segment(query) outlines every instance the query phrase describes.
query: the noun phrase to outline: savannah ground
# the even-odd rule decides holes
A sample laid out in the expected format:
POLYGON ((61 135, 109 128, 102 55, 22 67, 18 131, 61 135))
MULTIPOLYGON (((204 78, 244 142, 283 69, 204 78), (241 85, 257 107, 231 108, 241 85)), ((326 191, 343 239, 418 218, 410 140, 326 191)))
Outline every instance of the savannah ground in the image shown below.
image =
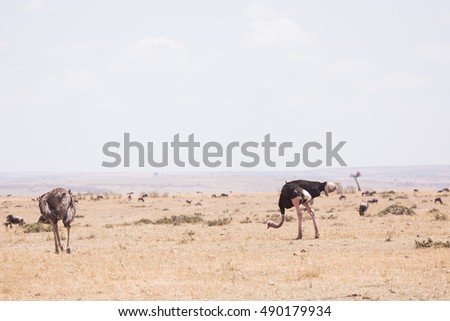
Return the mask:
MULTIPOLYGON (((321 237, 314 240, 313 226, 308 214, 304 211, 303 240, 292 240, 297 234, 297 219, 294 208, 286 211, 290 219, 279 229, 266 229, 265 222, 271 218, 279 221, 278 193, 230 193, 228 198, 212 198, 210 193, 151 195, 138 203, 136 194, 130 202, 125 195, 106 195, 105 199, 94 200, 88 195, 79 200, 76 218, 72 225, 71 242, 72 253, 54 254, 53 232, 25 233, 25 227, 0 228, 1 259, 0 286, 0 300, 450 300, 450 248, 416 248, 416 241, 431 239, 435 242, 446 242, 450 241, 449 195, 428 191, 395 191, 395 194, 375 194, 380 203, 371 205, 365 217, 360 217, 356 209, 363 198, 358 194, 346 194, 347 199, 339 201, 337 193, 315 199, 315 206, 321 237), (376 215, 392 203, 415 208, 415 215, 376 215), (169 219, 173 216, 179 219, 184 214, 188 222, 174 223, 169 219), (440 196, 445 204, 434 204, 435 196, 440 196)), ((23 217, 27 223, 35 223, 39 216, 37 202, 28 197, 0 197, 0 212, 2 219, 11 213, 23 217)), ((60 231, 65 241, 66 232, 60 221, 60 231)))

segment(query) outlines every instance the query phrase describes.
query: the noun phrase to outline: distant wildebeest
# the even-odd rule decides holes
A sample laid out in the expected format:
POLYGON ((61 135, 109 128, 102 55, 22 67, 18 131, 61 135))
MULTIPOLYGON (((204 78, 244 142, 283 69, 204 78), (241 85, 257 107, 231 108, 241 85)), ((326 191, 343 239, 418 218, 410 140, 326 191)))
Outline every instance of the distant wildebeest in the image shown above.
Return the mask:
POLYGON ((219 197, 224 198, 228 198, 228 194, 224 193, 221 193, 221 195, 219 195, 219 197))
POLYGON ((128 195, 128 200, 131 201, 132 199, 131 195, 128 195))
POLYGON ((13 224, 22 225, 24 224, 24 219, 20 217, 13 215, 9 214, 11 215, 7 215, 6 219, 5 226, 9 226, 11 229, 13 224))
POLYGON ((435 203, 440 203, 442 206, 443 203, 441 198, 435 198, 434 203, 437 204, 435 203))
POLYGON ((76 210, 75 202, 72 195, 71 190, 66 190, 62 188, 56 188, 42 195, 39 200, 39 208, 42 215, 49 220, 52 226, 52 230, 54 235, 55 251, 58 255, 59 249, 63 250, 57 224, 60 219, 67 229, 67 241, 66 252, 70 254, 70 229, 73 219, 75 218, 76 210))
POLYGON ((367 203, 378 203, 378 199, 374 198, 375 199, 368 200, 367 203))
POLYGON ((412 190, 415 192, 419 192, 419 190, 417 189, 412 190))
POLYGON ((445 192, 449 192, 450 190, 447 188, 445 188, 441 191, 445 192))
POLYGON ((198 202, 194 205, 197 206, 202 206, 201 202, 198 202))
POLYGON ((376 194, 376 191, 366 191, 362 193, 362 196, 372 196, 376 194))
POLYGON ((213 198, 217 198, 217 195, 216 194, 212 194, 211 198, 212 197, 213 198))
POLYGON ((360 216, 364 216, 369 206, 366 202, 361 202, 359 206, 359 209, 358 209, 360 216))
POLYGON ((346 200, 346 196, 344 195, 340 195, 339 200, 346 200))
POLYGON ((193 200, 186 200, 186 203, 190 205, 191 205, 192 201, 193 200))
POLYGON ((139 200, 137 201, 141 201, 144 202, 144 198, 142 197, 141 197, 137 199, 139 200))

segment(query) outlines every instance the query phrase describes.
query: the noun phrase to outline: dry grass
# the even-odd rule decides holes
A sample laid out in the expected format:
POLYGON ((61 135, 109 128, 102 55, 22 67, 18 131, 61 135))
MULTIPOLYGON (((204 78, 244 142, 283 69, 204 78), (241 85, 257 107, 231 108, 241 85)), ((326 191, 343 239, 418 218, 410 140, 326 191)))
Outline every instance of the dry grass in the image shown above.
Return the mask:
MULTIPOLYGON (((265 222, 270 218, 280 220, 277 207, 278 193, 230 194, 229 199, 211 199, 197 194, 148 197, 144 203, 135 200, 128 202, 126 196, 92 200, 88 197, 78 202, 79 217, 74 221, 72 231, 72 254, 54 254, 52 230, 25 234, 26 226, 0 229, 1 260, 0 300, 362 300, 450 300, 450 248, 434 246, 448 244, 450 225, 449 219, 438 218, 432 210, 434 193, 423 191, 418 193, 395 191, 391 196, 401 195, 409 197, 391 200, 379 197, 379 204, 370 204, 367 217, 360 217, 356 209, 362 197, 358 194, 347 194, 347 200, 339 201, 337 194, 316 199, 314 207, 321 234, 320 239, 314 239, 313 226, 308 214, 304 211, 303 240, 296 241, 297 218, 293 209, 287 211, 290 217, 280 229, 266 229, 265 222), (409 208, 416 204, 415 215, 376 215, 394 203, 409 208), (428 245, 428 237, 432 240, 431 246, 416 249, 416 241, 428 245), (184 199, 192 199, 194 204, 201 201, 202 206, 188 206, 184 199)), ((3 216, 13 213, 25 218, 26 223, 36 222, 39 216, 37 205, 28 198, 0 198, 3 216)), ((439 217, 448 216, 449 207, 445 204, 439 207, 439 217)), ((66 230, 60 225, 60 232, 65 238, 66 230)))

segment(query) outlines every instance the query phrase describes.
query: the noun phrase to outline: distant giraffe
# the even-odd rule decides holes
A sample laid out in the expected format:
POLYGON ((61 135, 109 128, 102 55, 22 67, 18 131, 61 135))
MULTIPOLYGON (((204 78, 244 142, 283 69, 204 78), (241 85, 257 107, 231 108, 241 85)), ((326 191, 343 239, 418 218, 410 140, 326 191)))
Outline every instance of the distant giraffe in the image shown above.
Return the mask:
POLYGON ((39 205, 40 211, 43 217, 49 220, 52 226, 52 230, 54 235, 55 251, 59 255, 59 249, 63 250, 57 224, 59 220, 62 220, 64 225, 67 229, 67 245, 66 252, 70 254, 70 226, 75 216, 76 210, 75 201, 70 190, 66 190, 62 188, 56 188, 47 193, 43 194, 39 199, 39 205))

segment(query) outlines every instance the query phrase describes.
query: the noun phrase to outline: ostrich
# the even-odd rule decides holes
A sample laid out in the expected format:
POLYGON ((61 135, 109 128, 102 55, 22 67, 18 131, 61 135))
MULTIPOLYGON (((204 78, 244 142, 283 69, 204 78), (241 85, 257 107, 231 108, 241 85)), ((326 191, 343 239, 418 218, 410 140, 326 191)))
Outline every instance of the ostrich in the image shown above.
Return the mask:
POLYGON ((267 228, 280 228, 283 224, 285 220, 285 209, 295 207, 298 218, 298 234, 297 239, 302 239, 302 215, 300 205, 303 205, 311 216, 313 222, 315 233, 315 238, 319 238, 319 232, 315 218, 315 214, 311 207, 309 206, 313 204, 313 199, 319 196, 323 191, 327 197, 329 193, 335 191, 337 187, 336 184, 329 182, 320 182, 301 180, 295 180, 297 181, 286 182, 281 191, 279 202, 279 206, 281 214, 281 223, 276 223, 271 220, 267 222, 267 228))
POLYGON ((355 181, 357 185, 358 191, 362 191, 361 190, 358 180, 356 179, 361 176, 360 172, 359 171, 355 174, 350 175, 350 177, 354 178, 355 181))
POLYGON ((62 220, 64 225, 67 229, 67 245, 66 252, 70 254, 70 226, 75 216, 76 210, 74 199, 70 190, 66 190, 62 188, 56 188, 42 195, 39 200, 39 205, 40 211, 43 217, 49 220, 52 226, 52 230, 54 235, 55 251, 59 255, 59 248, 63 251, 57 224, 59 220, 62 220))
POLYGON ((369 206, 368 203, 364 202, 361 202, 359 206, 359 212, 360 216, 364 216, 369 206))

